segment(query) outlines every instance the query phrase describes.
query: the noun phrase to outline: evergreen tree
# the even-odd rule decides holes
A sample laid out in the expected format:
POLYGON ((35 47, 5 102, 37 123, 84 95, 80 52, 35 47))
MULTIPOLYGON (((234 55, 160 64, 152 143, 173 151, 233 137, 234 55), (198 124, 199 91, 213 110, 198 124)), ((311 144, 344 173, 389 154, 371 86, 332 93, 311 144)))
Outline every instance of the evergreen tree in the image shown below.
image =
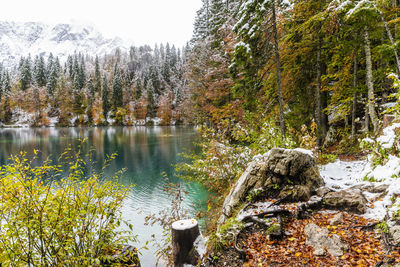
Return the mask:
POLYGON ((101 76, 99 62, 98 56, 96 56, 95 63, 95 73, 94 80, 95 80, 94 87, 94 91, 96 92, 100 92, 101 90, 101 76))
POLYGON ((209 36, 211 31, 210 27, 211 25, 211 9, 211 5, 210 0, 202 0, 202 7, 197 12, 197 13, 194 24, 194 32, 192 40, 192 43, 195 43, 196 41, 203 40, 209 36))
POLYGON ((55 62, 55 61, 54 57, 52 53, 50 53, 47 61, 47 66, 46 77, 49 77, 50 76, 54 66, 55 62))
POLYGON ((55 65, 53 65, 51 70, 50 71, 50 75, 48 79, 47 85, 46 85, 48 93, 50 96, 54 96, 54 95, 57 85, 58 74, 57 69, 55 65))
POLYGON ((45 86, 47 82, 46 79, 46 68, 43 56, 39 56, 35 58, 34 69, 34 73, 35 83, 40 87, 41 87, 45 86))
POLYGON ((2 76, 4 76, 3 87, 4 91, 2 92, 4 92, 4 96, 7 97, 8 97, 11 91, 11 89, 10 76, 8 71, 6 71, 4 75, 2 76))
POLYGON ((11 89, 10 76, 8 71, 7 71, 4 76, 5 76, 4 83, 4 104, 2 108, 3 110, 4 115, 3 120, 6 123, 10 121, 12 117, 12 111, 10 107, 9 94, 10 96, 11 89))
POLYGON ((81 90, 85 87, 86 83, 86 69, 84 60, 82 55, 81 62, 79 68, 78 74, 79 78, 79 85, 81 90))
POLYGON ((80 82, 79 75, 75 75, 74 77, 73 84, 73 92, 74 100, 73 105, 74 113, 77 114, 83 114, 83 109, 82 107, 83 103, 81 87, 80 82))
POLYGON ((0 67, 0 106, 1 104, 3 93, 3 72, 1 64, 0 67))
POLYGON ((105 119, 106 120, 107 120, 107 116, 111 106, 109 100, 109 92, 108 83, 106 75, 103 76, 102 89, 102 103, 103 115, 105 119))
POLYGON ((123 106, 123 84, 122 79, 121 72, 118 66, 118 64, 116 64, 114 70, 113 89, 112 100, 113 98, 113 105, 114 111, 117 111, 118 108, 123 106))
POLYGON ((147 109, 149 117, 153 117, 155 116, 156 108, 154 94, 154 90, 153 86, 151 82, 150 81, 147 85, 146 92, 147 90, 147 103, 148 101, 147 109))
POLYGON ((87 109, 88 123, 91 124, 92 124, 93 120, 93 114, 92 112, 93 104, 95 96, 95 91, 92 77, 90 74, 88 81, 88 105, 87 109))
POLYGON ((20 88, 23 92, 31 86, 32 79, 31 60, 29 55, 23 62, 22 66, 20 82, 20 88))
POLYGON ((70 54, 67 59, 66 67, 68 71, 69 77, 72 78, 73 76, 73 71, 74 67, 73 69, 74 63, 73 58, 70 54))
POLYGON ((136 82, 136 95, 135 99, 138 100, 139 100, 142 95, 143 91, 143 87, 142 82, 140 78, 138 78, 136 82))

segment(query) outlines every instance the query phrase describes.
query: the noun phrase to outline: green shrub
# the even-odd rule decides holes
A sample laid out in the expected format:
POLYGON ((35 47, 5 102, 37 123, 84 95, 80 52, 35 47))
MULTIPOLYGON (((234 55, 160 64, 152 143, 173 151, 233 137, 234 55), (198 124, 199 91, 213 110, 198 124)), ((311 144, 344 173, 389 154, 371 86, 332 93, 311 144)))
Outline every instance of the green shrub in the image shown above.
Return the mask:
POLYGON ((230 218, 226 223, 220 226, 219 231, 212 234, 208 242, 212 247, 215 251, 220 251, 225 247, 234 242, 236 236, 239 231, 245 227, 243 226, 245 226, 243 222, 239 222, 236 218, 230 218))
POLYGON ((335 162, 338 158, 338 156, 334 154, 319 154, 318 163, 321 164, 326 164, 335 162))
MULTIPOLYGON (((47 161, 38 166, 33 165, 35 157, 30 162, 22 151, 18 156, 11 157, 11 164, 0 167, 0 218, 1 222, 0 237, 0 262, 5 266, 81 266, 98 265, 110 258, 113 252, 124 244, 135 239, 132 235, 132 225, 128 224, 130 231, 120 230, 122 221, 121 209, 124 200, 127 196, 129 190, 117 182, 103 179, 104 169, 114 157, 114 155, 108 158, 102 171, 98 173, 93 172, 87 177, 83 174, 88 171, 89 167, 82 155, 79 144, 76 154, 70 149, 62 154, 57 164, 47 161)), ((115 179, 122 173, 117 172, 115 179)))

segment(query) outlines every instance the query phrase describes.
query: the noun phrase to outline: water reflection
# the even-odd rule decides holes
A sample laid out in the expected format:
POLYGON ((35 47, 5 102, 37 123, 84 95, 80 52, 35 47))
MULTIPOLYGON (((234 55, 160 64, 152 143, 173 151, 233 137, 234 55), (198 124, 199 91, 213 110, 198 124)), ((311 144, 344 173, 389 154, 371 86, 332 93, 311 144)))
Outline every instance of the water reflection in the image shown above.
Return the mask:
MULTIPOLYGON (((193 128, 177 127, 100 127, 96 128, 49 128, 27 129, 0 129, 0 164, 8 163, 10 155, 15 155, 21 151, 26 151, 29 157, 33 156, 34 149, 40 150, 37 163, 42 162, 48 158, 54 160, 69 146, 76 147, 80 139, 87 139, 83 149, 87 151, 93 147, 93 157, 96 163, 94 167, 99 170, 107 155, 118 153, 117 159, 113 161, 106 174, 110 175, 121 168, 128 168, 121 182, 127 185, 135 184, 129 199, 126 204, 123 211, 125 217, 132 220, 136 231, 139 235, 139 240, 143 243, 150 238, 153 233, 157 235, 161 234, 161 229, 157 227, 147 227, 143 225, 145 214, 150 212, 155 213, 170 206, 170 201, 163 189, 165 182, 160 173, 165 172, 173 183, 181 183, 189 193, 185 201, 185 206, 190 208, 193 213, 204 207, 207 193, 202 187, 195 183, 181 181, 173 176, 174 170, 172 166, 183 159, 179 157, 180 152, 193 150, 197 135, 193 128), (138 213, 137 208, 143 210, 143 214, 138 213)), ((144 251, 141 258, 144 266, 155 266, 155 260, 154 251, 144 251)))

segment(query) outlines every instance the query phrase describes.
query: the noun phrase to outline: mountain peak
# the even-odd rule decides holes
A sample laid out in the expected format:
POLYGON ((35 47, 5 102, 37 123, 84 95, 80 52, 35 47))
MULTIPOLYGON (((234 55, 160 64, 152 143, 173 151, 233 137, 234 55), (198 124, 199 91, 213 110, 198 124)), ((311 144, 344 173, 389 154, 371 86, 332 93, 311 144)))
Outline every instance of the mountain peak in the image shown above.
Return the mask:
POLYGON ((106 38, 92 26, 73 23, 69 24, 48 24, 40 22, 20 22, 0 21, 0 63, 7 67, 14 66, 21 56, 33 55, 47 55, 51 53, 55 56, 57 56, 63 61, 67 56, 76 52, 92 55, 110 53, 117 48, 127 49, 122 38, 106 38))

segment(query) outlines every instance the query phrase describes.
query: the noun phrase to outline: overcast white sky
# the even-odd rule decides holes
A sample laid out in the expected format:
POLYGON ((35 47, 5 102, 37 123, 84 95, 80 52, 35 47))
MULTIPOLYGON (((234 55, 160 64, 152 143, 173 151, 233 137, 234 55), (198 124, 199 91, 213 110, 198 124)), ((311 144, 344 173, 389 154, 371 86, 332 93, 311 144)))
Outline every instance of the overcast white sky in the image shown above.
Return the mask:
POLYGON ((135 45, 162 43, 168 42, 182 47, 190 38, 193 30, 193 24, 196 12, 201 7, 201 0, 111 0, 107 1, 101 0, 8 0, 6 1, 1 1, 0 16, 0 20, 15 21, 38 21, 56 23, 64 23, 75 22, 88 24, 92 24, 106 36, 111 37, 119 36, 133 41, 135 45))

